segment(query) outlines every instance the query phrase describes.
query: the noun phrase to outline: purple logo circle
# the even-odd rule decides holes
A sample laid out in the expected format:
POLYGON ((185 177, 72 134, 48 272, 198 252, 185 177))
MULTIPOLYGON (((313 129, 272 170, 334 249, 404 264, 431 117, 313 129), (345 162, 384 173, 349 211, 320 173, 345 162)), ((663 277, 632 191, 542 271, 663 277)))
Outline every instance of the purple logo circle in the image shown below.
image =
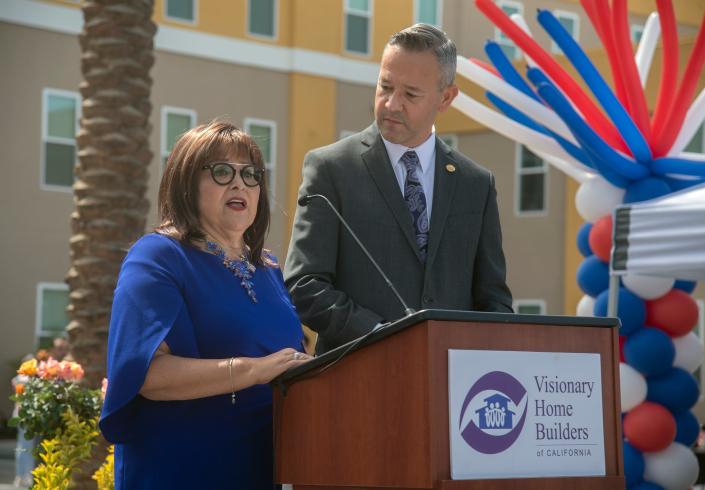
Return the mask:
POLYGON ((483 398, 484 405, 475 411, 477 415, 478 423, 472 418, 465 428, 460 427, 463 440, 475 450, 484 454, 496 454, 506 450, 516 441, 523 428, 526 418, 528 403, 524 407, 523 411, 520 416, 511 410, 508 405, 510 401, 517 409, 525 397, 527 392, 520 382, 506 372, 494 371, 486 374, 479 378, 469 390, 465 398, 461 409, 459 425, 461 425, 469 405, 481 392, 490 391, 495 393, 483 398))

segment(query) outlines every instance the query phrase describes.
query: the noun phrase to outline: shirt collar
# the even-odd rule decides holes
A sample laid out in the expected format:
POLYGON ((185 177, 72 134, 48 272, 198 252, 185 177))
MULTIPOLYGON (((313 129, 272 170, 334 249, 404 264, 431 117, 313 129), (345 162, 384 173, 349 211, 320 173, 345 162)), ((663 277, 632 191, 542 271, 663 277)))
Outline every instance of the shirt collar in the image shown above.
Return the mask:
POLYGON ((405 152, 409 150, 412 150, 416 152, 421 166, 422 172, 425 174, 432 167, 433 161, 432 157, 435 150, 435 132, 432 132, 426 140, 416 147, 412 148, 402 145, 390 142, 383 137, 382 138, 392 165, 397 165, 405 152))

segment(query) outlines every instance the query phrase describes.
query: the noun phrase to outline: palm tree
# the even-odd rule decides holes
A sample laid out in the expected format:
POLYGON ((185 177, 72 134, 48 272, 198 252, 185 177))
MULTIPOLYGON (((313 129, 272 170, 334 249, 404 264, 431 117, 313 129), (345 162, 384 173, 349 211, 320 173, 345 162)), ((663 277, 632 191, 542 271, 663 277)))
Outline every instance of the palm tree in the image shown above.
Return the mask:
POLYGON ((70 288, 69 323, 67 328, 73 357, 85 367, 87 383, 96 388, 105 374, 106 345, 112 298, 120 265, 127 249, 144 231, 149 202, 145 197, 148 177, 147 169, 152 157, 149 145, 151 104, 150 93, 152 82, 149 72, 154 62, 154 37, 157 27, 152 20, 153 0, 85 0, 83 6, 84 26, 80 36, 82 81, 80 88, 83 99, 81 125, 78 135, 78 160, 74 190, 75 209, 71 216, 70 260, 71 266, 66 278, 70 288))

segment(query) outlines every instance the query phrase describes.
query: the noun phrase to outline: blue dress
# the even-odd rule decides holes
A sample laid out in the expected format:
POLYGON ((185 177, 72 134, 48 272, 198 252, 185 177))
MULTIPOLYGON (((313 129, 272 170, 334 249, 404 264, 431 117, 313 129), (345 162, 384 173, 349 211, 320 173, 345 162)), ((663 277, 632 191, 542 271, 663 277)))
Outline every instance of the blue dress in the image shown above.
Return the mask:
POLYGON ((272 397, 269 385, 258 385, 239 391, 234 406, 230 394, 185 401, 152 401, 138 395, 153 355, 163 340, 174 355, 191 358, 222 359, 234 357, 261 357, 287 347, 301 350, 304 336, 278 267, 258 266, 253 281, 258 303, 254 303, 236 278, 216 256, 158 234, 148 234, 136 242, 123 262, 114 298, 108 342, 108 388, 99 426, 107 440, 115 443, 115 489, 269 489, 273 488, 272 397))

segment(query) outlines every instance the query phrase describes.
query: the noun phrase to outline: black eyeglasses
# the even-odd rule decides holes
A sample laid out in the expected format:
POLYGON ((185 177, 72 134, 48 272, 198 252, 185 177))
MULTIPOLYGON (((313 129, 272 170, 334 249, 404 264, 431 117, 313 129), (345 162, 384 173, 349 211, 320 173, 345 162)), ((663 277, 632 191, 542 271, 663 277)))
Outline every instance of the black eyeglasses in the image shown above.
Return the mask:
MULTIPOLYGON (((225 162, 216 162, 202 166, 202 170, 210 170, 212 179, 219 185, 229 185, 234 179, 237 173, 237 165, 242 165, 225 162)), ((262 183, 264 176, 264 169, 263 169, 250 164, 240 167, 240 175, 244 184, 249 187, 256 187, 262 183)))

